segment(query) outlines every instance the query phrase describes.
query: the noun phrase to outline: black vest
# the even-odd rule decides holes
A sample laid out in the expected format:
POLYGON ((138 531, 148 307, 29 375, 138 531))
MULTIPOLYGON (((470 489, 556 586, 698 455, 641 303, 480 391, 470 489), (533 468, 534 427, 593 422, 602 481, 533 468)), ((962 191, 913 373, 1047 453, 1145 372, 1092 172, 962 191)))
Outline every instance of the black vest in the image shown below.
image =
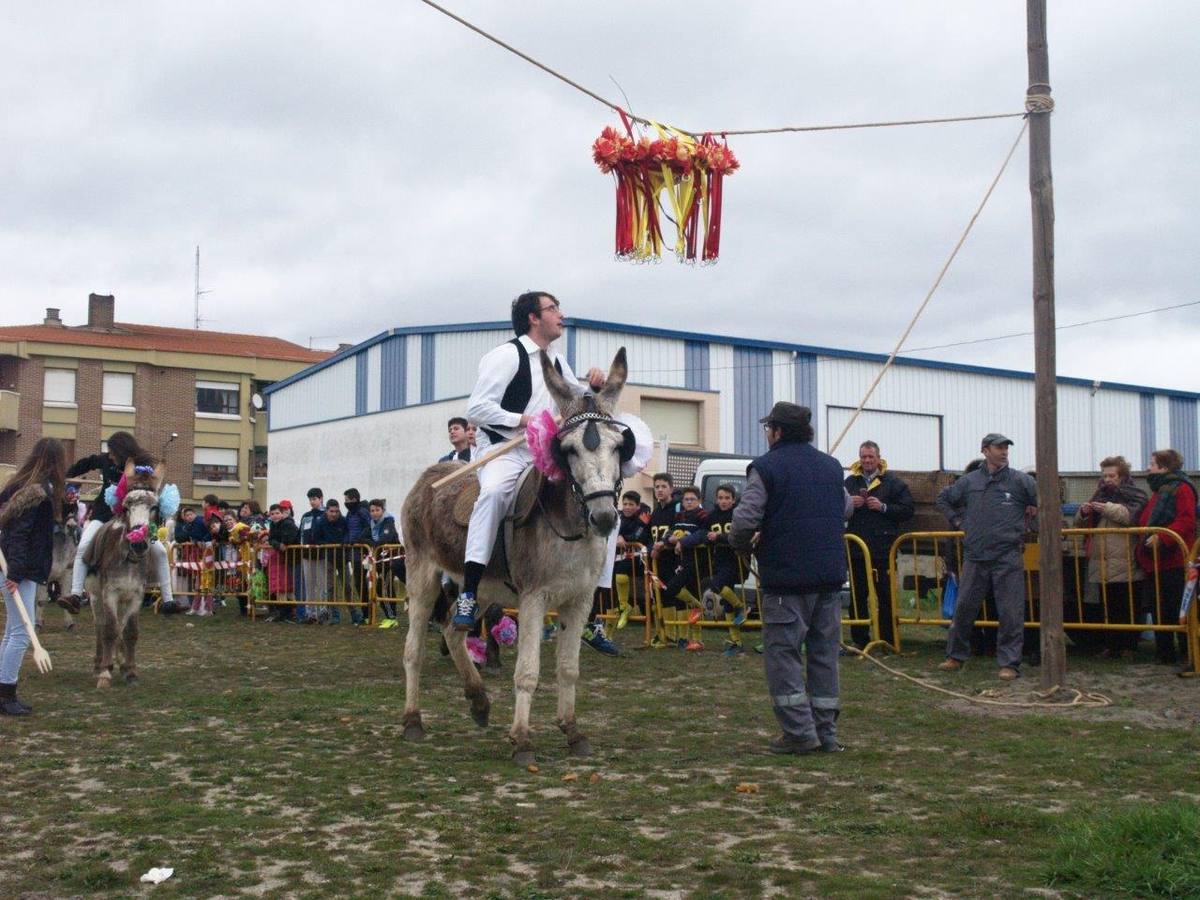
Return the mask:
POLYGON ((767 496, 759 543, 755 551, 762 588, 777 593, 814 593, 840 590, 846 580, 847 562, 844 540, 844 502, 843 471, 837 460, 806 443, 787 442, 778 444, 750 465, 763 480, 767 496))
MULTIPOLYGON (((532 395, 532 373, 529 355, 518 337, 507 343, 515 346, 518 353, 518 370, 506 389, 499 405, 506 411, 523 415, 532 395)), ((482 428, 493 444, 502 443, 508 439, 492 428, 486 427, 482 428)), ((554 362, 554 366, 559 375, 563 374, 561 362, 557 357, 554 362)))

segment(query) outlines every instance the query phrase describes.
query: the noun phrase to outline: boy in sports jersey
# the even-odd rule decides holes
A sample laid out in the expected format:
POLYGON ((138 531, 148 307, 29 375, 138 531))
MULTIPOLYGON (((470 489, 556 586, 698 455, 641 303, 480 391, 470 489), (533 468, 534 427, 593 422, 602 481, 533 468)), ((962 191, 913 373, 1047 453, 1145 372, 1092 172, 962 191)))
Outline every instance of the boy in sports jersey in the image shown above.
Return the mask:
POLYGON ((673 570, 673 556, 670 560, 662 553, 667 547, 666 540, 681 510, 681 506, 673 497, 673 478, 668 472, 655 473, 652 480, 655 503, 648 522, 649 537, 651 544, 651 567, 660 584, 658 595, 658 628, 651 645, 654 649, 669 646, 661 608, 661 590, 662 576, 673 570))
POLYGON ((740 626, 745 622, 745 601, 731 587, 740 580, 736 553, 730 545, 728 535, 730 530, 737 497, 736 490, 732 485, 722 484, 716 490, 716 508, 709 513, 706 539, 713 555, 713 575, 703 599, 712 605, 713 609, 724 613, 726 620, 730 622, 729 637, 726 641, 723 655, 732 657, 743 653, 740 626))
MULTIPOLYGON (((689 589, 689 585, 698 584, 697 548, 705 542, 707 531, 707 514, 701 504, 699 489, 694 486, 687 486, 680 492, 682 509, 665 540, 666 548, 661 558, 668 558, 672 549, 677 558, 673 574, 662 589, 662 604, 678 609, 691 608, 688 618, 689 625, 695 625, 702 617, 702 604, 689 589)), ((676 643, 683 649, 693 652, 704 649, 702 643, 696 638, 687 639, 681 638, 676 643)))
POLYGON ((631 577, 634 571, 633 560, 626 555, 627 545, 634 544, 646 545, 649 539, 650 510, 641 502, 641 496, 638 492, 630 490, 622 494, 617 547, 618 558, 614 565, 614 581, 620 612, 616 628, 620 630, 626 627, 631 610, 630 597, 631 577))

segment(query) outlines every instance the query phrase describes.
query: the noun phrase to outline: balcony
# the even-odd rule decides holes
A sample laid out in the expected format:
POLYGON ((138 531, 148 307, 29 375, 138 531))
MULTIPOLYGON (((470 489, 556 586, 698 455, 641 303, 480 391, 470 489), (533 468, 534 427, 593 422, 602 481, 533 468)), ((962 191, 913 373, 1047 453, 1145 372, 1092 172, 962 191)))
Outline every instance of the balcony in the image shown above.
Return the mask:
POLYGON ((19 418, 20 394, 14 391, 0 390, 0 431, 18 431, 19 418))

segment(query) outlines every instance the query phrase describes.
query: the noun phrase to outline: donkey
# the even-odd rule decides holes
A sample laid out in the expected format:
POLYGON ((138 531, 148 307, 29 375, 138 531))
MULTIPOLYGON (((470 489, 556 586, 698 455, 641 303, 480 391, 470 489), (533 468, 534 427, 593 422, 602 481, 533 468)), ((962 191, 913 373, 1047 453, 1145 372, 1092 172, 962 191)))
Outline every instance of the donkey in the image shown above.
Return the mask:
POLYGON ((146 584, 153 576, 153 560, 148 540, 162 479, 162 465, 150 471, 130 460, 125 467, 126 493, 121 504, 124 511, 103 525, 84 554, 84 562, 89 568, 86 586, 93 600, 96 634, 95 674, 98 688, 111 688, 114 664, 119 650, 121 658, 120 669, 126 683, 133 686, 137 681, 135 651, 138 634, 138 613, 142 605, 146 584))
MULTIPOLYGON (((494 597, 515 588, 520 625, 514 676, 515 712, 509 735, 517 765, 529 765, 534 759, 529 720, 532 699, 539 679, 542 623, 546 612, 557 609, 562 631, 556 646, 557 722, 573 755, 590 756, 590 743, 576 723, 575 699, 582 631, 592 604, 594 589, 605 564, 610 535, 617 523, 617 501, 621 487, 621 463, 633 456, 634 434, 611 417, 627 375, 626 353, 622 347, 614 358, 607 380, 597 394, 567 382, 551 365, 545 352, 540 354, 544 380, 564 417, 554 448, 555 459, 567 478, 558 483, 546 480, 533 470, 537 493, 526 518, 506 529, 509 539, 498 544, 480 590, 494 597)), ((419 696, 427 624, 435 608, 454 663, 463 680, 474 722, 482 728, 488 724, 490 701, 482 681, 465 648, 464 633, 451 627, 444 600, 438 604, 441 570, 461 585, 467 531, 461 513, 477 490, 477 479, 463 477, 436 490, 432 484, 462 464, 452 462, 433 465, 422 474, 406 499, 402 511, 408 576, 409 624, 404 655, 406 690, 403 738, 414 742, 425 739, 419 696)))

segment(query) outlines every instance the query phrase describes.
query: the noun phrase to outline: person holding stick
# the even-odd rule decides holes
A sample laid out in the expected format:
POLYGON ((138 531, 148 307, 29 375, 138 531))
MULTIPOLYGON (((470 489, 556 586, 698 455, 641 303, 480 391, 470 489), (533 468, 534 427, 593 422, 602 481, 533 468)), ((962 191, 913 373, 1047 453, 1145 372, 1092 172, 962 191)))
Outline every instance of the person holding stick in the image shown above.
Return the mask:
MULTIPOLYGON (((529 291, 518 296, 511 305, 511 319, 516 338, 489 351, 480 362, 477 380, 468 403, 467 418, 477 426, 478 457, 483 458, 518 435, 535 415, 546 410, 557 413, 555 403, 546 387, 537 354, 544 350, 561 376, 573 385, 577 380, 566 360, 550 347, 564 332, 564 317, 557 299, 546 291, 529 291)), ((480 611, 475 596, 491 556, 501 521, 510 505, 520 474, 534 461, 528 446, 521 445, 491 460, 479 469, 480 492, 471 515, 467 533, 464 581, 454 609, 453 626, 458 631, 470 631, 480 611)), ((593 390, 600 390, 607 376, 600 368, 591 368, 586 379, 593 390)))
POLYGON ((61 522, 64 501, 66 460, 63 445, 56 438, 42 438, 34 446, 29 456, 0 492, 0 549, 4 562, 3 593, 7 615, 3 638, 0 642, 0 714, 13 716, 28 715, 33 709, 17 699, 16 689, 22 662, 31 639, 29 624, 35 615, 36 587, 47 582, 52 564, 54 527, 61 522))

